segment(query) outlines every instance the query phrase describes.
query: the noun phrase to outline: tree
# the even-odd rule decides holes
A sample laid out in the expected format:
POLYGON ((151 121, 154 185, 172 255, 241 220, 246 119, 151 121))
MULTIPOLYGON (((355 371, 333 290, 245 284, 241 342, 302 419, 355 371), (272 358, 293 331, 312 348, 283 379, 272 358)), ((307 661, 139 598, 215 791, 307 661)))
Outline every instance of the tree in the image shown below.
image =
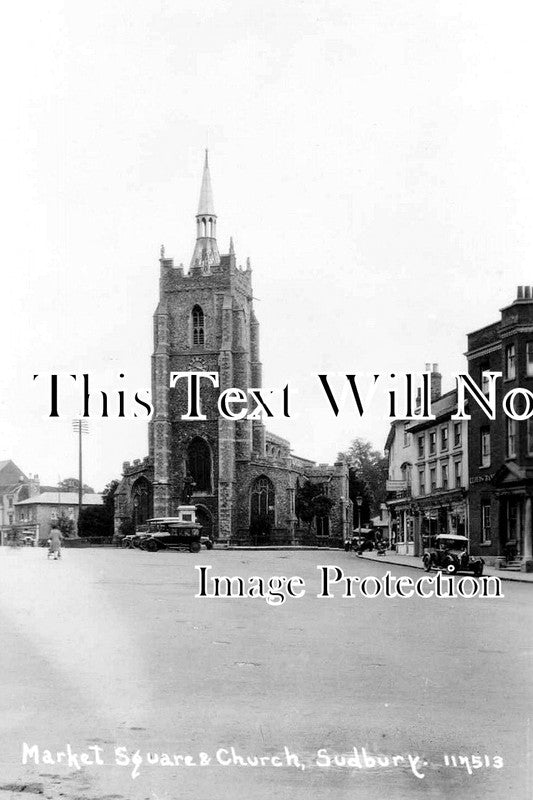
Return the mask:
POLYGON ((316 517, 329 517, 334 503, 334 501, 326 495, 322 484, 314 484, 308 481, 297 489, 295 500, 295 511, 297 518, 308 524, 308 532, 310 533, 312 524, 316 517))
POLYGON ((113 536, 113 520, 105 506, 87 506, 83 507, 78 522, 78 533, 80 537, 85 537, 104 538, 113 536))
POLYGON ((358 523, 356 507, 356 496, 364 498, 361 508, 361 520, 368 520, 379 512, 381 504, 386 500, 386 481, 388 473, 388 460, 380 451, 374 450, 371 443, 360 438, 356 438, 352 442, 347 451, 338 455, 338 460, 343 460, 348 464, 350 472, 349 481, 349 494, 354 506, 354 522, 358 523))
POLYGON ((57 517, 55 521, 55 526, 60 530, 63 537, 66 538, 72 538, 74 534, 74 521, 63 512, 61 512, 57 517))
POLYGON ((78 523, 78 532, 81 537, 96 537, 101 538, 112 537, 114 532, 114 495, 119 484, 119 480, 113 480, 107 484, 102 494, 103 501, 103 505, 99 506, 87 506, 82 509, 78 523))
POLYGON ((114 497, 117 489, 119 485, 119 481, 115 479, 107 484, 102 493, 103 502, 105 507, 110 511, 112 516, 114 516, 114 497))
MULTIPOLYGON (((79 492, 79 478, 67 478, 59 482, 58 486, 58 490, 64 492, 79 492)), ((83 483, 83 494, 93 494, 94 490, 93 488, 83 483)))

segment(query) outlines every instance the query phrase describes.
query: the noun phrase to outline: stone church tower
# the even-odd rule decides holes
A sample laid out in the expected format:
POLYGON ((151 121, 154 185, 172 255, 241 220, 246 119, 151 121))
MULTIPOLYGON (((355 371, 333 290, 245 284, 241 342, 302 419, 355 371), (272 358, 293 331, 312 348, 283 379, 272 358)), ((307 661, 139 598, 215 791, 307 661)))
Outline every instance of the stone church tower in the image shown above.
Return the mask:
POLYGON ((266 431, 261 420, 227 420, 219 414, 217 403, 220 391, 233 387, 245 390, 262 387, 262 370, 259 351, 259 325, 253 309, 252 275, 249 260, 245 269, 237 266, 232 239, 227 255, 220 255, 216 234, 217 220, 206 151, 196 223, 196 241, 188 271, 161 252, 159 301, 154 316, 154 349, 152 359, 152 402, 154 410, 149 426, 149 457, 123 465, 124 475, 116 494, 116 524, 118 532, 126 521, 138 529, 151 517, 173 516, 185 498, 197 507, 197 518, 206 533, 221 542, 294 544, 298 543, 341 544, 350 524, 351 504, 348 495, 348 471, 345 464, 320 465, 292 454, 288 441, 266 431), (313 531, 300 529, 295 513, 295 498, 299 485, 308 480, 316 484, 335 502, 330 518, 318 520, 313 531), (217 389, 203 379, 200 399, 205 420, 182 420, 188 406, 187 383, 182 378, 170 389, 170 374, 178 372, 213 372, 220 376, 217 389))
POLYGON ((232 240, 227 255, 220 256, 216 236, 216 216, 206 151, 196 223, 196 242, 188 273, 162 255, 160 262, 160 298, 154 317, 154 349, 152 365, 152 393, 154 408, 150 437, 150 454, 154 467, 153 492, 154 516, 167 516, 173 514, 182 496, 186 476, 191 475, 195 482, 192 501, 200 506, 200 517, 216 519, 220 538, 229 538, 231 534, 236 466, 250 461, 254 452, 260 456, 265 450, 265 434, 262 422, 249 420, 233 421, 221 418, 216 407, 219 391, 231 387, 261 387, 261 366, 259 354, 259 327, 254 312, 250 262, 244 270, 237 266, 232 240), (202 410, 208 420, 199 422, 180 420, 187 408, 186 383, 181 379, 174 388, 169 389, 169 374, 178 371, 209 371, 219 373, 220 388, 216 389, 202 380, 202 410))

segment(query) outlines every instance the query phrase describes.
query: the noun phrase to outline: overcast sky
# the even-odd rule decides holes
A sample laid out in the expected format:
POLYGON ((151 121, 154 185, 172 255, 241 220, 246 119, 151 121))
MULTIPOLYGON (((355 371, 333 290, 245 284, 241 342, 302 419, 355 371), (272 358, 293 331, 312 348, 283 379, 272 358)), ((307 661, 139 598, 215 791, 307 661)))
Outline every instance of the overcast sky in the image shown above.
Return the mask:
MULTIPOLYGON (((388 425, 375 414, 361 420, 348 409, 336 422, 315 377, 319 373, 414 371, 436 361, 445 375, 465 367, 466 333, 498 318, 498 309, 514 299, 517 284, 533 283, 533 170, 532 63, 530 3, 459 0, 370 0, 170 1, 120 0, 59 2, 10 4, 3 17, 0 56, 4 81, 1 333, 0 459, 12 458, 25 473, 38 473, 45 484, 77 474, 76 440, 70 428, 76 397, 66 397, 60 420, 47 420, 47 390, 32 375, 54 372, 90 373, 93 387, 117 393, 120 371, 137 391, 149 387, 153 313, 157 300, 160 244, 165 243, 167 256, 188 265, 192 254, 204 146, 208 142, 221 253, 233 235, 239 264, 251 257, 265 386, 292 385, 297 418, 271 423, 271 430, 290 439, 296 454, 329 462, 358 435, 383 448, 388 425)), ((147 454, 146 421, 91 419, 84 479, 98 490, 121 472, 122 462, 147 454)))

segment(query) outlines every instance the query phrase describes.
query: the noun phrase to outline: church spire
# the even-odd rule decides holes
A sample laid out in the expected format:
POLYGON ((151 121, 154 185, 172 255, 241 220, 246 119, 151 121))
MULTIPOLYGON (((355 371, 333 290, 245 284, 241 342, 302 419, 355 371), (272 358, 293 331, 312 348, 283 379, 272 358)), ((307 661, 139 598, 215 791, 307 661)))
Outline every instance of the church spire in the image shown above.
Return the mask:
POLYGON ((201 188, 197 215, 211 215, 215 216, 213 197, 209 168, 208 157, 208 150, 206 149, 203 175, 201 188))
POLYGON ((190 267, 201 267, 203 272, 209 272, 212 265, 220 265, 220 257, 216 240, 216 224, 217 218, 215 213, 208 158, 208 151, 206 148, 201 188, 197 216, 196 214, 197 239, 190 267))

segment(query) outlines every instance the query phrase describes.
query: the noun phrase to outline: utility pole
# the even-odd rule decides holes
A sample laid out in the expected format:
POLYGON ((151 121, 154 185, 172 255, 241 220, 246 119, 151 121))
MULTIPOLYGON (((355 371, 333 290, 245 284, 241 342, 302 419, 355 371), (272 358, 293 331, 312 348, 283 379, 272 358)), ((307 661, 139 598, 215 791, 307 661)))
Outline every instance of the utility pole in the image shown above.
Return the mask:
POLYGON ((83 477, 82 440, 82 435, 88 433, 88 422, 81 418, 73 420, 73 431, 78 434, 79 465, 78 478, 79 482, 78 493, 78 514, 77 527, 79 531, 79 521, 81 516, 83 500, 83 477))

